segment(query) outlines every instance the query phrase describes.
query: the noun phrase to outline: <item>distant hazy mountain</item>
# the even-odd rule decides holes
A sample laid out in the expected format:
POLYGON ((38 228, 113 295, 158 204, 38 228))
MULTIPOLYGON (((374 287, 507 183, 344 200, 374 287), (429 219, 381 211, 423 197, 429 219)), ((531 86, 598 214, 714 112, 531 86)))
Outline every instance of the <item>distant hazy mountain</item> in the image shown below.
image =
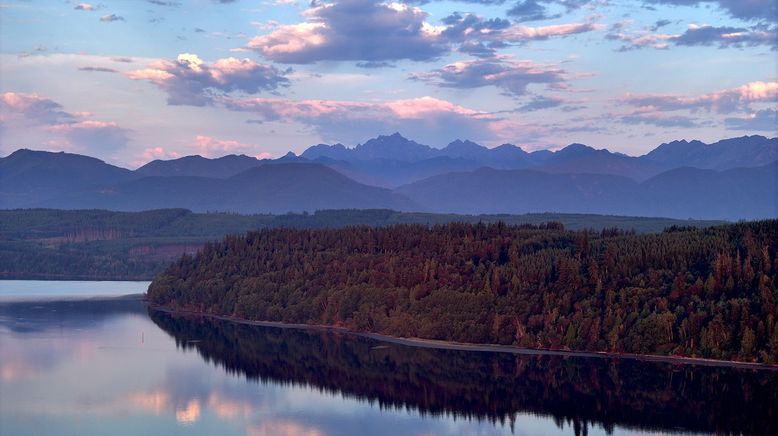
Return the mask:
POLYGON ((395 187, 428 177, 449 172, 473 170, 484 166, 505 169, 525 168, 543 161, 546 156, 542 153, 537 154, 538 160, 534 159, 535 153, 528 153, 516 146, 507 144, 491 149, 468 140, 456 140, 443 149, 437 149, 417 143, 404 137, 398 133, 386 136, 380 136, 350 149, 340 144, 329 145, 319 144, 311 147, 302 153, 301 157, 315 161, 331 167, 357 180, 385 187, 395 187))
POLYGON ((381 135, 351 149, 347 148, 341 144, 329 145, 321 144, 311 147, 302 153, 301 157, 312 160, 322 157, 338 160, 351 161, 381 159, 385 159, 409 162, 414 162, 438 156, 438 150, 428 146, 419 144, 414 141, 405 138, 397 132, 389 136, 381 135))
POLYGON ((646 212, 656 216, 679 217, 685 218, 698 216, 734 220, 741 219, 778 217, 778 161, 765 166, 753 168, 736 168, 723 171, 708 170, 684 167, 670 170, 644 182, 641 186, 647 201, 645 205, 646 212))
POLYGON ((176 207, 190 209, 194 211, 229 211, 245 213, 283 213, 291 211, 309 211, 338 208, 384 208, 398 210, 412 210, 419 209, 411 201, 386 189, 360 184, 325 166, 307 163, 281 163, 273 165, 265 165, 253 168, 226 179, 187 176, 169 177, 145 177, 109 185, 100 185, 74 191, 68 194, 47 200, 44 206, 59 208, 100 208, 123 211, 176 207))
POLYGON ((133 173, 129 170, 110 165, 96 158, 63 152, 57 153, 21 149, 4 158, 0 158, 0 207, 34 207, 47 198, 86 186, 117 182, 130 179, 133 173))
POLYGON ((134 171, 136 176, 195 176, 217 178, 227 178, 249 169, 260 165, 264 162, 255 158, 243 155, 229 155, 214 159, 210 159, 196 155, 170 160, 155 160, 146 164, 134 171))
POLYGON ((712 144, 706 144, 696 140, 689 142, 684 140, 664 143, 640 158, 660 163, 667 168, 688 167, 693 167, 705 169, 716 169, 720 170, 743 167, 753 167, 765 165, 778 160, 778 138, 767 138, 762 136, 754 135, 722 140, 712 144))
POLYGON ((476 171, 441 175, 403 186, 396 191, 435 212, 482 213, 524 213, 549 211, 672 217, 677 218, 698 218, 735 220, 778 217, 778 162, 763 167, 730 169, 723 172, 690 168, 673 169, 640 183, 622 176, 595 174, 551 174, 534 170, 497 170, 485 168, 476 171))
POLYGON ((611 152, 607 150, 597 150, 582 144, 572 144, 550 155, 546 160, 533 167, 544 172, 575 174, 604 174, 624 176, 640 182, 661 172, 664 168, 661 164, 653 161, 611 152))
POLYGON ((482 168, 475 171, 440 175, 400 187, 396 191, 433 211, 447 211, 457 213, 472 213, 476 214, 507 213, 516 214, 545 211, 613 214, 617 211, 627 215, 634 215, 640 200, 634 197, 638 183, 626 177, 590 174, 552 174, 534 170, 497 170, 489 168, 482 168))
POLYGON ((353 148, 347 148, 340 143, 332 145, 320 144, 312 146, 302 153, 301 157, 312 160, 324 158, 339 161, 354 162, 376 160, 407 162, 420 162, 431 159, 440 158, 460 159, 482 166, 489 164, 501 167, 524 167, 543 161, 544 153, 539 153, 536 161, 533 155, 512 144, 505 144, 491 149, 468 140, 455 140, 442 149, 436 149, 408 139, 397 133, 386 136, 382 135, 368 141, 353 148))
POLYGON ((192 156, 166 161, 153 161, 134 171, 113 166, 94 158, 72 154, 20 150, 0 160, 0 208, 43 207, 130 210, 181 207, 199 211, 280 212, 342 208, 369 208, 468 213, 567 212, 719 219, 778 217, 778 138, 751 136, 724 140, 708 145, 698 141, 677 141, 663 144, 643 157, 632 157, 575 143, 555 152, 543 150, 529 153, 509 143, 490 149, 468 140, 458 140, 439 150, 393 134, 372 139, 352 149, 339 144, 312 146, 300 156, 290 153, 272 161, 232 155, 214 159, 192 156))
POLYGON ((431 176, 486 167, 497 169, 536 169, 544 172, 570 174, 605 174, 625 176, 637 181, 642 181, 668 170, 685 166, 721 170, 733 168, 762 166, 778 160, 778 138, 769 139, 761 136, 749 136, 724 140, 708 145, 698 141, 677 141, 662 145, 647 155, 636 157, 593 148, 582 144, 572 144, 556 152, 546 150, 529 153, 512 144, 506 144, 490 149, 468 140, 457 140, 440 150, 411 141, 396 133, 388 136, 379 136, 353 148, 347 148, 341 144, 330 145, 318 144, 306 150, 301 156, 330 166, 357 180, 388 187, 395 187, 431 176))
POLYGON ((436 175, 459 171, 468 171, 483 167, 481 163, 459 158, 441 157, 436 157, 414 162, 401 161, 381 158, 361 161, 338 161, 326 158, 317 158, 314 162, 323 164, 359 182, 376 186, 392 188, 436 175))

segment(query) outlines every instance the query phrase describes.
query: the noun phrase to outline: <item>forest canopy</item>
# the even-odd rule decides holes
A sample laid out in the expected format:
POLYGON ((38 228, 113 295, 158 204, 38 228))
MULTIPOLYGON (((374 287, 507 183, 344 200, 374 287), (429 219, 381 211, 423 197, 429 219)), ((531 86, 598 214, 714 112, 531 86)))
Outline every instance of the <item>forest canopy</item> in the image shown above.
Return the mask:
POLYGON ((228 213, 194 213, 185 209, 162 209, 139 212, 122 212, 103 210, 16 209, 0 211, 0 278, 11 279, 126 280, 150 280, 183 253, 194 253, 209 241, 220 240, 229 234, 240 234, 263 228, 339 228, 351 225, 385 226, 396 224, 411 224, 432 225, 453 222, 505 222, 511 224, 535 224, 557 220, 572 229, 617 227, 634 230, 638 233, 658 232, 669 226, 688 226, 705 227, 724 223, 717 221, 682 220, 664 218, 548 213, 517 215, 465 215, 404 212, 381 209, 359 210, 323 210, 312 213, 292 213, 281 215, 243 215, 228 213))
POLYGON ((567 231, 561 223, 513 226, 498 224, 399 225, 384 227, 357 226, 340 229, 269 229, 232 237, 207 245, 195 255, 185 255, 152 281, 147 297, 153 305, 256 320, 332 325, 398 336, 540 348, 673 355, 771 363, 778 363, 777 280, 778 219, 705 228, 673 227, 662 233, 640 235, 615 229, 567 231))

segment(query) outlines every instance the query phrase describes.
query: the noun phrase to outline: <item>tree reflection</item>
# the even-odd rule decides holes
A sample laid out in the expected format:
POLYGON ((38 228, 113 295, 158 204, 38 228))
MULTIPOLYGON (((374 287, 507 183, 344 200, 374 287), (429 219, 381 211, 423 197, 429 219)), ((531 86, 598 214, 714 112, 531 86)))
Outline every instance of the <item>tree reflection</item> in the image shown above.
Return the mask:
POLYGON ((778 372, 611 359, 520 355, 429 349, 382 343, 369 339, 325 331, 286 329, 252 326, 198 317, 177 317, 151 310, 151 319, 175 339, 179 348, 196 350, 207 361, 221 366, 228 372, 264 382, 309 386, 325 392, 353 397, 386 408, 415 410, 421 414, 446 415, 513 425, 517 413, 530 413, 553 417, 558 425, 571 424, 576 434, 586 434, 590 424, 598 424, 611 433, 615 425, 673 432, 697 431, 730 434, 778 434, 778 372))

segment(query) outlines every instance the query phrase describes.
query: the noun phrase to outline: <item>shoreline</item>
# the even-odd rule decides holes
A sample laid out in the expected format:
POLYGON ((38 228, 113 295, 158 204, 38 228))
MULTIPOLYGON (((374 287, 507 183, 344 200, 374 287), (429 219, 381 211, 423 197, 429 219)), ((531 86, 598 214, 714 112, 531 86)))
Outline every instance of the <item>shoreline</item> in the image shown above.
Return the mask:
POLYGON ((649 362, 720 367, 759 370, 778 371, 778 365, 763 363, 732 361, 678 356, 590 351, 558 350, 520 347, 509 345, 464 343, 451 341, 417 338, 406 338, 376 333, 362 332, 336 326, 277 322, 273 321, 256 321, 230 316, 219 315, 193 311, 171 309, 167 307, 147 304, 153 310, 174 315, 194 316, 215 319, 239 324, 286 329, 300 329, 337 332, 375 340, 387 343, 430 349, 438 349, 477 352, 488 352, 505 353, 517 355, 543 355, 569 357, 612 359, 622 359, 649 362))
POLYGON ((141 301, 146 305, 145 297, 146 293, 139 293, 120 294, 116 295, 92 294, 72 295, 0 295, 0 305, 17 304, 44 303, 72 302, 73 303, 90 302, 113 301, 141 301))

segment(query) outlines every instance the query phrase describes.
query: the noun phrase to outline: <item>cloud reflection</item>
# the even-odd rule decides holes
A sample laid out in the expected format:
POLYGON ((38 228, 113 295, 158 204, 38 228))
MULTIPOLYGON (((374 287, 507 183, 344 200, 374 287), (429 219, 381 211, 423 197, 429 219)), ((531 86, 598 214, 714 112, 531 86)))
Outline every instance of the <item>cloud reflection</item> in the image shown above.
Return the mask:
POLYGON ((246 434, 254 436, 322 436, 326 433, 317 428, 303 425, 292 421, 282 420, 271 420, 265 421, 258 425, 249 426, 246 434))

